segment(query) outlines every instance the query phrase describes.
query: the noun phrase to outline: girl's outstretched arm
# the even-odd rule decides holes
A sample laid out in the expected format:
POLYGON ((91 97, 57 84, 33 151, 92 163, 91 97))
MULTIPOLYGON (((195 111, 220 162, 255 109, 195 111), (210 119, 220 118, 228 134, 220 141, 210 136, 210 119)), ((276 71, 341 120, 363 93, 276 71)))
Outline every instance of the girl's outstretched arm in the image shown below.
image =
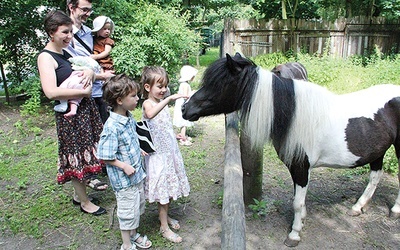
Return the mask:
POLYGON ((143 107, 144 117, 148 119, 151 119, 155 117, 170 101, 173 101, 180 98, 188 98, 188 96, 180 94, 173 94, 175 95, 171 95, 162 100, 154 106, 153 106, 151 102, 147 100, 145 102, 144 100, 143 107))

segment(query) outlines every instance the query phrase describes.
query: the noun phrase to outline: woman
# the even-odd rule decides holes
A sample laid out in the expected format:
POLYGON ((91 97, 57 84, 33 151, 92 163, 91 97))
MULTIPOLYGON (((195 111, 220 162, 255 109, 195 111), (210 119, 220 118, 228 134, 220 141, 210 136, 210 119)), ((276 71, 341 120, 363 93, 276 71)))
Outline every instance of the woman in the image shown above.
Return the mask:
POLYGON ((59 148, 58 151, 59 156, 58 163, 57 182, 61 184, 71 181, 75 192, 73 203, 79 205, 82 212, 94 215, 100 215, 106 213, 105 209, 94 204, 90 201, 86 191, 85 180, 89 178, 93 175, 101 172, 102 167, 96 157, 96 147, 102 128, 102 123, 94 102, 91 98, 92 84, 94 77, 94 72, 90 70, 81 71, 83 89, 67 89, 59 87, 61 83, 71 75, 72 69, 70 62, 67 60, 69 55, 63 51, 69 44, 73 36, 72 31, 72 20, 66 14, 61 11, 50 11, 46 16, 44 24, 46 33, 50 36, 50 40, 45 47, 39 54, 37 62, 42 88, 46 96, 52 100, 66 100, 74 98, 83 98, 76 115, 72 118, 66 119, 63 113, 55 112, 59 148))

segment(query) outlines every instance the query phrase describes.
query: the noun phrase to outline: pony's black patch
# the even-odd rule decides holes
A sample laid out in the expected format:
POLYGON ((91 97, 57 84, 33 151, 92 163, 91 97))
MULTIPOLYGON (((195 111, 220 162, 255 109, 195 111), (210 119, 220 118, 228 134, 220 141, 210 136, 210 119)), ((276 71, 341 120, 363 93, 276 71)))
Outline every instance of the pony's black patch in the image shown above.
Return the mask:
POLYGON ((272 131, 271 138, 276 149, 280 149, 282 144, 285 140, 293 120, 294 115, 296 107, 295 98, 295 94, 293 80, 279 77, 273 76, 273 88, 274 121, 272 131))
POLYGON ((299 186, 303 187, 307 186, 309 180, 308 179, 309 174, 310 164, 308 160, 308 156, 306 155, 303 161, 300 162, 293 159, 293 162, 287 166, 290 172, 294 184, 298 184, 299 186))
POLYGON ((397 134, 398 124, 400 120, 399 109, 400 111, 400 98, 394 98, 387 103, 384 107, 378 110, 373 119, 364 117, 350 118, 345 131, 347 144, 349 151, 355 155, 360 157, 355 166, 361 166, 373 162, 383 156, 390 146, 395 143, 397 134))

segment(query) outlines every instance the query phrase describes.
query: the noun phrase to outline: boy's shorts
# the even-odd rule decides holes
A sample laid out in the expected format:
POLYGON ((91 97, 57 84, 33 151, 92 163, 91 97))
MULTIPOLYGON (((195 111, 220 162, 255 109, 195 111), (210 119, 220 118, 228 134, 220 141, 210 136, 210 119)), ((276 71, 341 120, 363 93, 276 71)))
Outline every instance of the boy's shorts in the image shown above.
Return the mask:
POLYGON ((144 213, 145 206, 145 202, 143 185, 143 181, 138 184, 122 190, 115 192, 117 204, 117 215, 119 222, 120 230, 131 230, 135 229, 139 227, 140 215, 144 213))

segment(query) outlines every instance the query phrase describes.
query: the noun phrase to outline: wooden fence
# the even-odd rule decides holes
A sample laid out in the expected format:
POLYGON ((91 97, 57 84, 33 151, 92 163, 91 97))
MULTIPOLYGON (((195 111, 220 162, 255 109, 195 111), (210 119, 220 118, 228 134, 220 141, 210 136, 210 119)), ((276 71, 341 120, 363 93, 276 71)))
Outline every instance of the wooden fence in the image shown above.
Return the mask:
POLYGON ((333 22, 318 20, 302 20, 296 19, 279 20, 275 19, 267 20, 233 20, 229 19, 225 20, 221 50, 222 56, 226 53, 232 54, 235 52, 240 52, 248 57, 252 57, 262 54, 278 52, 285 52, 291 49, 295 52, 303 52, 315 55, 321 55, 325 51, 334 56, 346 58, 352 55, 362 55, 373 50, 376 46, 383 53, 400 53, 400 21, 388 23, 383 17, 370 18, 366 17, 356 17, 351 19, 341 18, 333 22))

